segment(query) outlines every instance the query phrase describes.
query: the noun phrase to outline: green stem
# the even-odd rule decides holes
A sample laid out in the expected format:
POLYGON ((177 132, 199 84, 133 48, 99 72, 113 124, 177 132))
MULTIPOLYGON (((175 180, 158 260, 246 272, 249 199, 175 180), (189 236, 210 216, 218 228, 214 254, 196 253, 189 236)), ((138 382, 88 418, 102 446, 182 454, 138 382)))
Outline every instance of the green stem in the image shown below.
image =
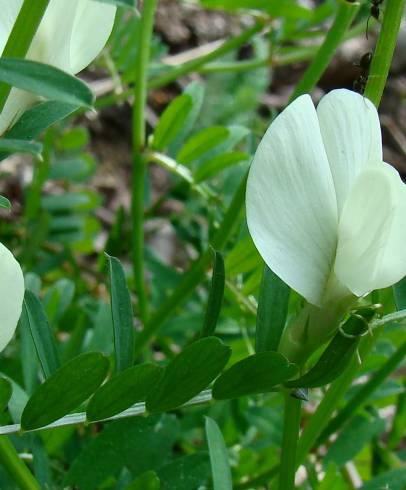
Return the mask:
POLYGON ((291 396, 290 393, 285 393, 284 418, 283 434, 281 460, 279 478, 279 490, 294 490, 295 486, 296 460, 297 441, 298 441, 300 427, 301 401, 291 396))
MULTIPOLYGON (((50 0, 37 0, 34 2, 31 0, 25 0, 20 10, 15 23, 2 53, 2 57, 24 58, 26 55, 50 0)), ((8 84, 0 83, 0 113, 3 109, 4 105, 11 90, 11 88, 8 84)))
POLYGON ((164 74, 153 79, 149 83, 149 87, 152 89, 156 89, 169 84, 170 83, 187 74, 197 70, 204 65, 212 61, 221 57, 229 52, 237 49, 248 42, 254 35, 263 29, 263 23, 258 23, 241 34, 224 42, 221 46, 209 53, 182 64, 176 67, 164 74))
MULTIPOLYGON (((191 267, 184 275, 183 279, 179 285, 150 319, 145 325, 143 330, 137 336, 135 342, 135 350, 138 354, 176 309, 182 304, 195 289, 205 276, 205 273, 212 259, 212 252, 209 248, 191 267)), ((218 230, 214 236, 211 244, 215 250, 221 250, 225 245, 232 232, 244 205, 245 190, 246 184, 246 175, 238 188, 218 230)))
POLYGON ((332 26, 328 32, 325 39, 311 64, 307 69, 299 82, 296 86, 294 91, 290 98, 290 102, 303 93, 309 93, 315 86, 323 73, 331 61, 339 45, 342 41, 356 14, 359 8, 358 3, 352 3, 342 0, 338 9, 336 17, 332 26))
POLYGON ((397 367, 403 360, 406 355, 406 342, 404 342, 395 352, 369 380, 346 404, 343 408, 329 423, 318 439, 318 445, 319 445, 326 441, 330 435, 337 431, 357 410, 365 404, 373 392, 378 389, 382 383, 397 367))
POLYGON ((24 463, 20 458, 12 443, 10 441, 6 436, 0 436, 0 462, 12 477, 15 482, 21 490, 40 490, 40 486, 32 474, 24 463))
POLYGON ((150 52, 150 47, 155 11, 157 0, 149 0, 144 2, 141 21, 141 27, 136 68, 135 91, 134 89, 135 101, 133 111, 133 162, 132 185, 132 202, 133 270, 135 286, 138 297, 140 318, 145 323, 148 313, 148 302, 144 272, 144 198, 146 171, 146 161, 144 153, 146 139, 145 116, 145 111, 147 96, 148 67, 150 52))
POLYGON ((391 0, 387 2, 386 1, 382 25, 372 60, 367 83, 364 95, 367 97, 378 107, 383 93, 391 64, 393 55, 395 48, 402 17, 405 7, 406 0, 391 0))

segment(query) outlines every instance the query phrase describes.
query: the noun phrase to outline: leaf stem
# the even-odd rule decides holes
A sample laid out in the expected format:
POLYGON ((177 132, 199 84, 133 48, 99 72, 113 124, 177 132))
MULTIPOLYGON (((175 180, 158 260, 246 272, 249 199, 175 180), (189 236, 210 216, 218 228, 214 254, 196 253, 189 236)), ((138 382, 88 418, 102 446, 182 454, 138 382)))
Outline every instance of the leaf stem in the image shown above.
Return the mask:
POLYGON ((15 482, 21 490, 40 490, 40 486, 25 464, 20 458, 16 450, 10 440, 5 436, 0 436, 0 461, 1 463, 12 477, 15 482))
POLYGON ((146 160, 144 154, 146 140, 145 111, 147 96, 148 67, 150 52, 150 48, 154 17, 157 0, 149 0, 144 2, 141 20, 141 25, 138 54, 136 63, 135 96, 135 101, 133 111, 133 161, 132 184, 132 202, 133 270, 135 286, 138 297, 140 319, 145 322, 148 315, 148 301, 144 271, 144 201, 146 170, 146 160))
POLYGON ((295 486, 296 460, 297 441, 298 441, 300 427, 301 401, 291 396, 290 392, 285 393, 284 416, 282 447, 280 471, 279 476, 279 490, 294 490, 295 486))
POLYGON ((290 102, 302 94, 311 92, 319 80, 321 76, 326 69, 334 55, 339 45, 342 41, 354 18, 359 8, 358 3, 352 3, 342 0, 340 4, 334 21, 317 53, 312 62, 306 70, 291 96, 290 102))
POLYGON ((383 15, 383 19, 376 47, 373 56, 366 87, 364 94, 367 97, 378 107, 383 93, 391 64, 401 22, 403 13, 405 8, 406 0, 392 0, 386 2, 383 15))
MULTIPOLYGON (((31 0, 25 0, 20 10, 9 37, 2 53, 2 57, 24 58, 27 53, 50 0, 37 0, 34 2, 31 0)), ((8 96, 11 90, 11 86, 5 83, 0 83, 0 112, 2 111, 8 96)))

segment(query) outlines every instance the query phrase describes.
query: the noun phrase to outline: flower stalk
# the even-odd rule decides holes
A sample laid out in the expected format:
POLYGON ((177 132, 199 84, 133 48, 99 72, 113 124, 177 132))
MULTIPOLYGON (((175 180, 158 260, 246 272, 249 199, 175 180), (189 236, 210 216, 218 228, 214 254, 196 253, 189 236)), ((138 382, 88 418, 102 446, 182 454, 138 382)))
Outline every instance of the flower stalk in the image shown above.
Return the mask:
POLYGON ((139 305, 139 315, 142 322, 146 322, 148 315, 148 296, 145 282, 144 259, 144 205, 146 170, 147 162, 144 153, 146 141, 145 112, 147 97, 148 67, 153 24, 157 0, 144 1, 141 22, 141 28, 139 40, 139 48, 136 63, 136 75, 134 95, 135 99, 133 111, 133 163, 132 186, 132 209, 133 269, 134 279, 139 305))
POLYGON ((368 98, 378 107, 383 93, 391 64, 393 56, 404 10, 405 10, 406 0, 392 0, 385 3, 385 7, 382 24, 370 67, 368 79, 364 94, 368 98))

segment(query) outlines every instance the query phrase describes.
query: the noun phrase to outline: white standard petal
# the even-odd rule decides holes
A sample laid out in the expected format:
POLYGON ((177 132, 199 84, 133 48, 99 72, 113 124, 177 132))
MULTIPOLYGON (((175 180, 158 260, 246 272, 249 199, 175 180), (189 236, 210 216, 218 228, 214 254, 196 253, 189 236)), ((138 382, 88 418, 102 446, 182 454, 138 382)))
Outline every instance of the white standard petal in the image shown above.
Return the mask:
POLYGON ((0 0, 0 56, 3 51, 6 44, 11 31, 17 17, 20 9, 23 2, 22 0, 0 0))
POLYGON ((359 173, 367 166, 382 162, 382 148, 380 124, 376 108, 368 99, 354 92, 342 89, 332 91, 321 99, 317 109, 321 133, 333 176, 336 191, 338 210, 340 214, 350 190, 359 173))
POLYGON ((361 296, 373 290, 390 286, 402 278, 406 273, 406 255, 403 247, 406 242, 406 189, 396 171, 388 165, 382 164, 368 168, 359 175, 344 206, 339 225, 339 234, 335 267, 335 272, 340 281, 348 287, 354 294, 361 296))
POLYGON ((75 21, 73 26, 70 49, 70 68, 72 73, 78 73, 90 64, 97 56, 104 47, 111 33, 114 23, 116 11, 116 7, 113 5, 92 0, 79 0, 75 21))
POLYGON ((333 263, 336 245, 338 220, 334 184, 321 136, 316 111, 309 96, 305 95, 298 98, 283 111, 271 125, 260 143, 249 172, 246 197, 247 221, 250 233, 259 252, 269 267, 290 286, 313 304, 320 305, 333 263))
POLYGON ((4 349, 14 334, 21 312, 24 295, 24 281, 22 272, 20 266, 10 251, 5 246, 0 243, 0 297, 2 297, 0 311, 0 351, 4 349))

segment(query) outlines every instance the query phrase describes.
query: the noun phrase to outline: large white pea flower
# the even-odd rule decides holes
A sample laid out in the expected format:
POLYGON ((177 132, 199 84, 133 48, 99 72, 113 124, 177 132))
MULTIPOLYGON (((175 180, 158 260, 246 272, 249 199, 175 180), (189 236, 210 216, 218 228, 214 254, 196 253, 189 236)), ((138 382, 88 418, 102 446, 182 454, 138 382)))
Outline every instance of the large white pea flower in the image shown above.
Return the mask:
POLYGON ((24 295, 24 281, 22 272, 20 266, 10 251, 5 246, 0 243, 0 296, 1 300, 0 309, 0 351, 2 351, 11 339, 15 331, 21 312, 24 295))
POLYGON ((264 136, 255 155, 248 178, 246 201, 248 227, 257 248, 267 265, 283 280, 312 304, 322 308, 351 295, 360 297, 373 290, 390 286, 406 275, 406 188, 395 169, 383 162, 380 126, 377 112, 373 104, 366 98, 347 90, 334 90, 321 99, 316 111, 309 95, 300 96, 276 118, 264 136))
MULTIPOLYGON (((52 65, 74 75, 81 71, 93 61, 105 45, 111 32, 114 22, 116 7, 106 3, 101 3, 94 0, 51 0, 27 54, 28 59, 52 65)), ((37 100, 35 95, 13 88, 0 116, 0 134, 7 130, 25 110, 37 100)), ((0 54, 3 50, 24 0, 0 0, 0 54)))

